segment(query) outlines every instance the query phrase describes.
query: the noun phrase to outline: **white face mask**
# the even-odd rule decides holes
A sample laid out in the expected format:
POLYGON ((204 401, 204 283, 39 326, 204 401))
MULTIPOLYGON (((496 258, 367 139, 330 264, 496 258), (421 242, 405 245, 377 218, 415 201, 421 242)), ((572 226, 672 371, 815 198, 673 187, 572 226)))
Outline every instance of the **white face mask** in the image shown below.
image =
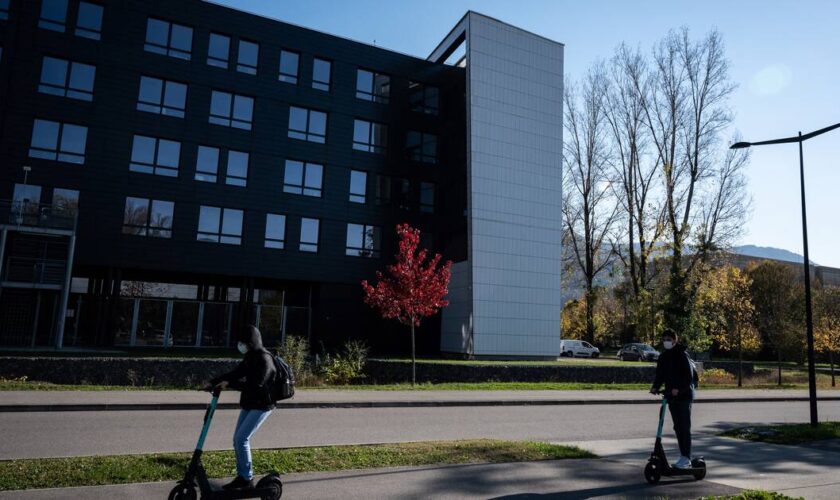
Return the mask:
POLYGON ((237 347, 240 353, 244 355, 245 354, 248 352, 248 348, 247 345, 242 342, 238 342, 237 347))
POLYGON ((674 345, 673 341, 663 341, 663 345, 666 350, 670 350, 673 346, 674 345))

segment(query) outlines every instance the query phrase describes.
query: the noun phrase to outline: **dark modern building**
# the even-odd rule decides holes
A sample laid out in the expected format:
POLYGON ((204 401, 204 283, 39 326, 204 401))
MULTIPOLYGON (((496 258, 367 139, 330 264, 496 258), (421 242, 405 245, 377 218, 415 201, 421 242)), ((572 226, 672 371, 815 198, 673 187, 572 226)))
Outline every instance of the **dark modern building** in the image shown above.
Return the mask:
POLYGON ((347 338, 365 338, 378 352, 398 352, 406 341, 399 328, 381 320, 363 304, 360 283, 390 262, 396 246, 394 227, 403 221, 421 229, 424 245, 456 262, 449 309, 423 326, 420 350, 487 355, 553 356, 559 351, 560 166, 562 137, 562 45, 470 11, 426 60, 196 0, 0 0, 0 200, 0 324, 0 346, 230 346, 234 329, 248 321, 259 325, 270 344, 291 333, 331 347, 347 338))

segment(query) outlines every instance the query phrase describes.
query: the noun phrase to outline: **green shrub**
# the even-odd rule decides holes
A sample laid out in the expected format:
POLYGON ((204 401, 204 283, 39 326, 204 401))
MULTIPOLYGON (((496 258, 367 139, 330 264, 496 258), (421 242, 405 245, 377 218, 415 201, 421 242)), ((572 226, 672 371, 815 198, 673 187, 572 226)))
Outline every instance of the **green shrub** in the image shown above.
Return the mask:
POLYGON ((367 356, 369 349, 363 341, 352 340, 345 343, 341 353, 332 355, 326 353, 319 365, 319 373, 323 378, 324 382, 331 385, 347 385, 358 381, 364 378, 364 368, 367 360, 367 356))
POLYGON ((345 343, 341 351, 336 354, 330 354, 324 350, 322 355, 311 355, 309 342, 305 338, 291 335, 286 337, 278 347, 279 354, 287 361, 294 371, 297 385, 302 386, 316 386, 325 384, 336 385, 345 385, 361 380, 364 376, 364 371, 369 350, 368 346, 362 341, 352 340, 345 343))
POLYGON ((703 371, 700 375, 701 386, 704 384, 730 384, 735 382, 735 376, 725 370, 718 368, 711 368, 703 371))

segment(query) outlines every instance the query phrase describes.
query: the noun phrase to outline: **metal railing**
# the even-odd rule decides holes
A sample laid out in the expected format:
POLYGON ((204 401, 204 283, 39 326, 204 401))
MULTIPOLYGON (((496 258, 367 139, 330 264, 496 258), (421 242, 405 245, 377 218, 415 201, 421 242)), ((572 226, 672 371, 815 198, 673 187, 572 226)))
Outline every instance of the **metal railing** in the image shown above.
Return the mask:
POLYGON ((24 200, 20 201, 0 200, 0 224, 6 224, 19 226, 66 230, 76 230, 77 208, 61 205, 48 205, 24 200))
POLYGON ((65 260, 44 259, 9 256, 3 267, 3 281, 20 282, 39 284, 62 285, 64 281, 67 264, 65 260))

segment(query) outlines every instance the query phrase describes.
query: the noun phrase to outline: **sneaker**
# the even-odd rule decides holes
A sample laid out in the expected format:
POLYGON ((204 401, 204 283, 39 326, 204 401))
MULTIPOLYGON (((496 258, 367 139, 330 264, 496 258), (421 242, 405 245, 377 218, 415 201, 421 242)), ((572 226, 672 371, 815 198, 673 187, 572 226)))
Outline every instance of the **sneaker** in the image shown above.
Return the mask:
POLYGON ((237 489, 252 488, 254 487, 253 480, 249 480, 244 478, 238 475, 234 480, 227 484, 222 487, 223 490, 232 490, 237 489))
POLYGON ((690 458, 684 456, 680 456, 676 463, 672 464, 674 468, 683 469, 687 469, 692 467, 692 464, 690 458))

